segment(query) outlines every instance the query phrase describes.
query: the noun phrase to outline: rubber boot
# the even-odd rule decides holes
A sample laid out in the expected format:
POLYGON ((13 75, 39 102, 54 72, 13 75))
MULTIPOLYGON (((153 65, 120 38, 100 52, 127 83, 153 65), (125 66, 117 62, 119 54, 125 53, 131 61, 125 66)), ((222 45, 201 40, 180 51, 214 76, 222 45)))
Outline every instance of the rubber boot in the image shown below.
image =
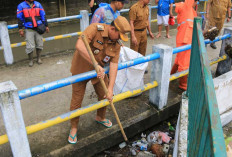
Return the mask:
POLYGON ((33 65, 33 52, 32 52, 28 54, 29 60, 29 67, 32 67, 33 65))
POLYGON ((41 58, 41 54, 42 50, 40 49, 36 49, 37 58, 37 62, 38 64, 42 64, 41 58))

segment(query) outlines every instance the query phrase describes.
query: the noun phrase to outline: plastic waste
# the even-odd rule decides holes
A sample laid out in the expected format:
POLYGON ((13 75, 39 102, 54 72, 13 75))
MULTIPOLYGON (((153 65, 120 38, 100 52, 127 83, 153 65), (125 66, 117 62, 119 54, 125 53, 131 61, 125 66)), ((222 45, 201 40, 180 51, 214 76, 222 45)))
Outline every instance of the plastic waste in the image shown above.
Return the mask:
POLYGON ((158 132, 160 131, 155 131, 151 133, 147 136, 147 142, 149 143, 153 143, 162 144, 163 142, 168 143, 169 143, 171 138, 166 134, 168 133, 158 132))
POLYGON ((175 131, 174 127, 172 126, 171 126, 170 122, 168 122, 169 130, 171 131, 175 131))

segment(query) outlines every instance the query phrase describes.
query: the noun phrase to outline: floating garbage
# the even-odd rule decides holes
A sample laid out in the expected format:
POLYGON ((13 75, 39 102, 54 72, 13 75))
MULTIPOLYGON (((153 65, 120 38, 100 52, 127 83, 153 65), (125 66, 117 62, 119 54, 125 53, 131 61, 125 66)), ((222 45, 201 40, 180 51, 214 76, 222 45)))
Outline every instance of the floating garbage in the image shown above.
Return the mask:
POLYGON ((160 131, 155 131, 151 133, 147 136, 147 139, 148 143, 153 143, 162 144, 163 142, 168 143, 169 143, 171 138, 166 134, 168 133, 158 132, 160 131))
POLYGON ((164 153, 163 150, 162 145, 156 144, 152 144, 151 149, 150 147, 151 152, 157 156, 158 157, 164 157, 164 153))
POLYGON ((126 142, 123 142, 119 144, 119 148, 121 148, 121 149, 125 147, 127 145, 126 142))

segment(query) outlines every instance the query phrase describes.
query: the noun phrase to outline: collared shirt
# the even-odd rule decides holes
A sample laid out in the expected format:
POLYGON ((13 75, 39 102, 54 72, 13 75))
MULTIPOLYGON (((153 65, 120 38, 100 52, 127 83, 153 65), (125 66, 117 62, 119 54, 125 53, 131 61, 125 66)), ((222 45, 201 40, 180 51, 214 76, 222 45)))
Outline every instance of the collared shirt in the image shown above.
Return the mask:
POLYGON ((175 2, 173 1, 175 0, 159 0, 158 4, 158 8, 157 13, 159 16, 165 16, 170 14, 169 9, 170 9, 169 5, 175 2))
POLYGON ((104 23, 110 25, 112 21, 116 19, 120 14, 119 11, 115 11, 114 13, 114 11, 111 7, 110 4, 105 3, 101 3, 99 6, 99 7, 95 12, 93 16, 92 15, 91 23, 104 23))
MULTIPOLYGON (((85 35, 88 42, 95 58, 99 65, 103 66, 107 63, 111 62, 116 63, 118 63, 120 48, 120 46, 118 42, 112 42, 109 38, 108 36, 109 26, 105 24, 94 23, 87 27, 83 33, 81 34, 85 35), (99 27, 101 28, 103 29, 99 29, 99 27)), ((94 69, 93 65, 88 62, 85 58, 83 58, 81 54, 76 50, 73 57, 72 63, 71 70, 70 70, 72 74, 78 74, 86 72, 94 69)), ((80 37, 79 40, 81 40, 80 37)))
POLYGON ((225 18, 227 11, 227 9, 231 7, 231 0, 209 0, 208 3, 210 3, 209 18, 211 17, 214 18, 225 18))
POLYGON ((129 16, 130 20, 134 21, 134 29, 145 29, 148 25, 149 9, 147 5, 145 6, 140 3, 140 1, 131 6, 129 13, 129 16))

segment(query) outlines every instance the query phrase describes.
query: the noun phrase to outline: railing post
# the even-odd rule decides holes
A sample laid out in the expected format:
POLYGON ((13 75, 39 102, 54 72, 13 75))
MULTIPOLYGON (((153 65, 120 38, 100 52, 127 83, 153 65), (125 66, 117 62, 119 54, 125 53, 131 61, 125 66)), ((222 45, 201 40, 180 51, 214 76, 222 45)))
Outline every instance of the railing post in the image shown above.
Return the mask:
POLYGON ((60 17, 66 17, 66 1, 64 0, 59 0, 59 5, 60 17))
POLYGON ((8 30, 7 23, 4 21, 0 21, 0 40, 4 49, 3 51, 4 55, 4 58, 7 65, 12 64, 14 60, 13 61, 13 56, 11 46, 9 35, 8 30))
POLYGON ((80 20, 80 24, 81 32, 83 32, 89 25, 89 12, 86 10, 80 10, 80 15, 82 15, 82 18, 80 20))
MULTIPOLYGON (((218 63, 217 69, 216 72, 216 76, 219 76, 229 71, 230 71, 231 67, 232 60, 231 59, 227 54, 227 59, 218 63)), ((227 38, 229 39, 222 40, 221 48, 219 56, 222 56, 226 54, 225 49, 228 45, 232 46, 232 38, 227 38)), ((224 28, 224 34, 231 34, 232 36, 232 27, 227 27, 229 28, 224 28)))
POLYGON ((155 81, 155 79, 158 83, 158 87, 156 88, 151 89, 149 92, 149 100, 152 104, 156 105, 159 109, 162 109, 167 103, 168 92, 169 86, 169 82, 171 67, 172 58, 172 54, 173 48, 169 46, 161 44, 157 45, 153 45, 152 49, 152 53, 159 53, 160 55, 160 59, 152 61, 151 72, 151 81, 155 81))
POLYGON ((31 157, 31 154, 29 145, 26 131, 22 113, 20 102, 16 86, 14 84, 11 80, 6 82, 0 83, 0 107, 2 114, 8 138, 9 139, 12 151, 14 157, 31 157))

